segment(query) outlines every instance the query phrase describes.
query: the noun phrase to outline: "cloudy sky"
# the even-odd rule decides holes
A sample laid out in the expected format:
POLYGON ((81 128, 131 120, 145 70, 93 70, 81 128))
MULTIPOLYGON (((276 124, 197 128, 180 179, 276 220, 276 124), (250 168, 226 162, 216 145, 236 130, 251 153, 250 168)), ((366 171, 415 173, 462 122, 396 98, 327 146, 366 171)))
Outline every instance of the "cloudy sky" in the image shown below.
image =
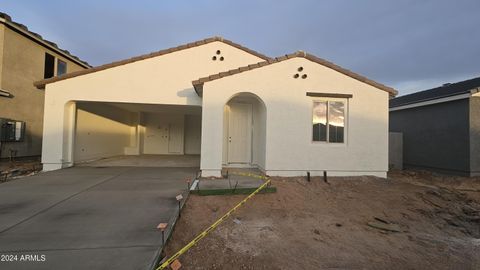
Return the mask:
POLYGON ((0 11, 8 13, 15 21, 25 24, 33 31, 58 44, 94 66, 178 45, 212 36, 219 35, 272 57, 300 50, 304 50, 375 80, 396 88, 403 94, 434 87, 442 84, 480 76, 480 0, 350 0, 323 1, 317 0, 245 0, 239 1, 213 0, 171 1, 149 0, 126 1, 116 0, 49 1, 27 0, 5 0, 0 2, 0 11))

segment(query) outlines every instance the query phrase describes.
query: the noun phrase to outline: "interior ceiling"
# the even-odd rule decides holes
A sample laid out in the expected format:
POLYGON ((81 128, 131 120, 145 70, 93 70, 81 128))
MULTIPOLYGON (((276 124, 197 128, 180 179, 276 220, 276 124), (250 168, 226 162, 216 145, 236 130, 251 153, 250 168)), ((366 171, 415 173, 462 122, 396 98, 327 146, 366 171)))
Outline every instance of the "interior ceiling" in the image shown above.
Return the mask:
POLYGON ((125 103, 115 103, 99 102, 112 106, 132 112, 136 112, 159 113, 167 113, 176 114, 178 113, 196 115, 201 115, 201 106, 177 105, 152 104, 125 103))

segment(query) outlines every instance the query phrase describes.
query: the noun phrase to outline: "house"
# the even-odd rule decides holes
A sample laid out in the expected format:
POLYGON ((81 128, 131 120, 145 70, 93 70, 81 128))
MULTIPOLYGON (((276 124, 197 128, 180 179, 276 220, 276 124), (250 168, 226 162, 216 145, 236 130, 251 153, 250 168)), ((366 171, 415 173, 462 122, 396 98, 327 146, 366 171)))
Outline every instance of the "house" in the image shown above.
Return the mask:
POLYGON ((276 58, 271 58, 220 37, 214 37, 153 53, 36 82, 36 86, 46 92, 42 162, 45 170, 53 170, 71 166, 78 162, 118 155, 160 154, 165 155, 199 155, 202 175, 219 177, 223 167, 257 167, 269 175, 289 176, 304 175, 309 171, 313 175, 321 175, 325 171, 330 175, 371 175, 385 177, 388 169, 388 99, 396 94, 395 90, 307 53, 299 52, 276 58))
MULTIPOLYGON (((13 120, 23 123, 23 133, 15 139, 6 141, 5 136, 1 136, 0 158, 10 157, 11 151, 18 157, 33 156, 40 156, 42 145, 44 99, 44 91, 34 87, 33 82, 65 73, 84 69, 90 66, 68 52, 59 48, 56 44, 44 39, 39 35, 28 30, 27 26, 14 22, 6 13, 0 13, 0 123, 13 120)), ((5 135, 5 127, 2 123, 2 130, 5 135)))
POLYGON ((390 131, 403 133, 403 161, 405 166, 430 169, 441 172, 461 175, 472 176, 480 175, 480 77, 451 84, 445 84, 439 87, 403 96, 390 100, 390 131))

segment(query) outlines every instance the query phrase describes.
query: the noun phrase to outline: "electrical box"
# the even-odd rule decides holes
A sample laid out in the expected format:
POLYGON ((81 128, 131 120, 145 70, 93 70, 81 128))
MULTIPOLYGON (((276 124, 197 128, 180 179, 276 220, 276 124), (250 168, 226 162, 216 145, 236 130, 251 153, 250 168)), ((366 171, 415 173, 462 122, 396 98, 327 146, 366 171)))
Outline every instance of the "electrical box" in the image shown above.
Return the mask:
POLYGON ((3 142, 20 142, 24 140, 25 132, 25 123, 26 122, 7 119, 0 118, 0 141, 3 142))

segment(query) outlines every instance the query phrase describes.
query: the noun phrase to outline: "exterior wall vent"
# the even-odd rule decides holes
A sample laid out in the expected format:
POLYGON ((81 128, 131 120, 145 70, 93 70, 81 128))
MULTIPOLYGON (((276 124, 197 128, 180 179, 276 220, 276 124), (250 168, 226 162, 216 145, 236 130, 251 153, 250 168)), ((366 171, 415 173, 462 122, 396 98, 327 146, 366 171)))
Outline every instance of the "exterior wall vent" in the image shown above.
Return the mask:
POLYGON ((221 51, 219 50, 218 49, 215 53, 215 54, 212 58, 213 61, 216 61, 218 59, 219 61, 223 61, 225 60, 224 56, 221 55, 221 51))
POLYGON ((293 77, 294 78, 296 79, 300 77, 303 79, 306 79, 307 78, 307 74, 304 74, 300 75, 304 70, 305 69, 301 66, 297 68, 297 70, 299 73, 294 74, 293 77))

